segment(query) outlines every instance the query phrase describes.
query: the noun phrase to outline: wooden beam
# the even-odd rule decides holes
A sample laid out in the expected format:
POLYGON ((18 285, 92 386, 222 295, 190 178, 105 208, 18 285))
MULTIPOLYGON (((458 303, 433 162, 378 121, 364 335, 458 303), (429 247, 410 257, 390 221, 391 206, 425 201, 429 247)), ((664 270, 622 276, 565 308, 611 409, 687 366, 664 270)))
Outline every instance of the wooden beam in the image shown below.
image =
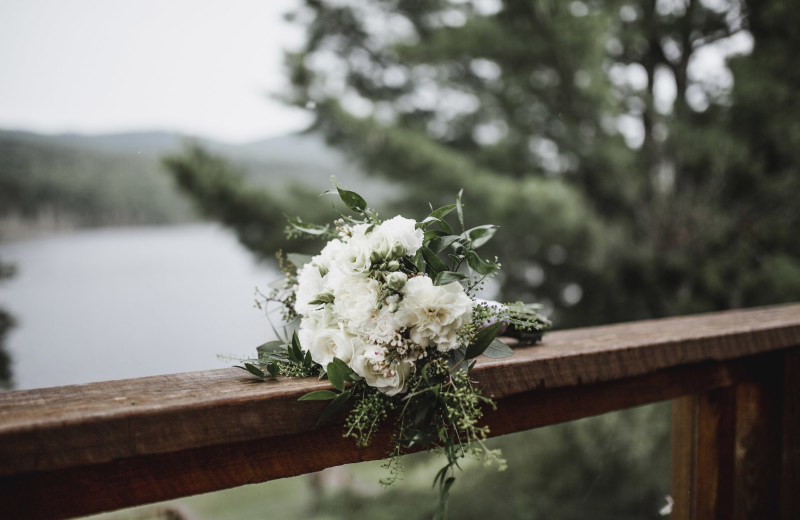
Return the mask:
MULTIPOLYGON (((24 511, 25 518, 73 516, 305 473, 340 464, 385 457, 389 434, 385 432, 369 449, 356 449, 351 440, 341 438, 340 417, 319 428, 314 425, 324 402, 297 402, 298 397, 310 391, 329 387, 325 381, 289 379, 261 382, 236 369, 208 371, 0 394, 0 499, 6 511, 24 511), (313 450, 313 458, 308 446, 326 445, 326 450, 313 450)), ((513 357, 502 360, 481 359, 474 373, 485 392, 499 399, 499 410, 486 416, 494 435, 546 425, 688 394, 702 394, 754 381, 753 360, 800 344, 800 305, 776 307, 563 331, 550 334, 543 345, 519 349, 513 357)), ((781 452, 796 461, 796 443, 781 452)))
MULTIPOLYGON (((168 453, 206 446, 294 434, 314 429, 317 415, 324 403, 296 402, 303 393, 329 387, 328 382, 282 378, 264 383, 237 369, 223 369, 0 394, 0 476, 73 467, 151 454, 168 453)), ((635 377, 686 365, 732 360, 800 344, 800 304, 769 308, 639 322, 556 332, 546 336, 543 345, 518 349, 512 357, 500 360, 480 359, 474 375, 487 394, 500 398, 542 389, 564 388, 635 377)))
MULTIPOLYGON (((332 424, 304 432, 263 439, 196 448, 171 453, 147 455, 93 465, 0 478, 0 499, 6 513, 13 518, 62 518, 185 496, 317 471, 334 465, 386 458, 391 431, 383 429, 368 448, 357 448, 352 440, 342 438, 341 424, 332 424), (325 450, 313 450, 313 457, 308 446, 325 446, 325 450)), ((486 419, 493 436, 525 430, 671 398, 682 394, 725 388, 751 379, 750 368, 751 360, 747 358, 726 363, 709 363, 613 381, 571 387, 544 389, 499 399, 497 411, 487 413, 486 419)))

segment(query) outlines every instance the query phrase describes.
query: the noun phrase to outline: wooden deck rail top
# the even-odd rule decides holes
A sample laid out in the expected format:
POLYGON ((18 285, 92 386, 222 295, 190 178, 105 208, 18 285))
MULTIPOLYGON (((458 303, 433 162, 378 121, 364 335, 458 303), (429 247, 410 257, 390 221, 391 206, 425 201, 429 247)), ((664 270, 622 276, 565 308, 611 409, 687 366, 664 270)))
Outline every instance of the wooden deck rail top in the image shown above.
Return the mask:
MULTIPOLYGON (((352 439, 342 439, 341 416, 318 427, 315 423, 324 402, 297 402, 298 397, 310 391, 329 387, 328 382, 309 379, 257 380, 239 369, 224 369, 4 393, 0 394, 0 501, 5 512, 27 518, 67 516, 90 513, 316 471, 333 465, 385 457, 388 438, 385 431, 369 448, 355 448, 352 439)), ((480 359, 474 373, 485 393, 498 399, 499 409, 485 416, 494 436, 661 400, 712 391, 763 377, 762 364, 751 361, 796 352, 800 342, 800 304, 788 305, 552 332, 541 345, 517 349, 512 357, 500 360, 480 359)))

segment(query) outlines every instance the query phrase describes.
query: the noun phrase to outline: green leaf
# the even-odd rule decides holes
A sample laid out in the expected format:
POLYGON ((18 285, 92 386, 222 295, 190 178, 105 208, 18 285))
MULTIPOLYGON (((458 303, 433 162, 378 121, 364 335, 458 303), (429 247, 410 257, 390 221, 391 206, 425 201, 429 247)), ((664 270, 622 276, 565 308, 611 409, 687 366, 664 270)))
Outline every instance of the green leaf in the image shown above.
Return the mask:
POLYGON ((244 363, 244 366, 247 371, 255 376, 262 378, 266 378, 266 374, 260 369, 254 365, 250 363, 244 363))
POLYGON ((468 370, 468 365, 464 362, 465 358, 465 349, 459 348, 450 351, 450 357, 448 360, 448 368, 450 372, 454 372, 457 370, 468 370))
POLYGON ((310 223, 305 222, 299 217, 293 218, 286 216, 287 220, 291 226, 301 232, 317 236, 325 234, 328 230, 328 225, 318 225, 310 223))
POLYGON ((485 351, 495 338, 503 324, 499 322, 487 326, 477 333, 474 339, 466 349, 466 358, 471 359, 476 357, 485 351))
POLYGON ((257 347, 256 350, 260 355, 267 355, 275 353, 280 353, 284 351, 285 347, 285 343, 278 340, 267 342, 257 347))
POLYGON ((332 385, 341 392, 344 388, 345 379, 349 373, 349 367, 341 360, 335 357, 332 362, 327 365, 326 372, 332 385))
POLYGON ((433 274, 448 270, 446 265, 437 257, 435 253, 426 247, 421 248, 426 263, 434 272, 433 274))
POLYGON ((451 212, 456 209, 457 205, 455 204, 451 204, 439 208, 431 212, 430 217, 440 220, 445 216, 451 212))
POLYGON ((431 239, 427 244, 427 247, 433 251, 433 252, 438 253, 442 251, 461 238, 457 235, 445 235, 443 231, 438 231, 438 233, 442 233, 442 235, 431 239))
POLYGON ((347 207, 359 213, 363 213, 367 209, 367 204, 364 198, 354 192, 346 190, 337 187, 337 190, 341 199, 347 207))
POLYGON ((313 256, 305 254, 295 253, 288 253, 286 256, 287 258, 298 270, 308 263, 313 259, 313 256))
POLYGON ((443 231, 439 230, 429 230, 424 233, 423 242, 423 243, 427 243, 433 239, 444 236, 447 234, 443 231))
POLYGON ((487 262, 479 257, 477 253, 473 251, 469 251, 467 254, 467 262, 470 268, 482 275, 487 275, 496 270, 497 268, 497 264, 487 262))
POLYGON ((468 230, 465 234, 468 236, 472 243, 472 248, 476 249, 490 240, 494 235, 498 227, 494 225, 482 225, 468 230))
POLYGON ((326 400, 335 399, 339 394, 330 390, 316 390, 318 391, 313 391, 302 396, 297 400, 300 401, 326 400))
POLYGON ((464 230, 465 226, 464 227, 463 212, 462 201, 463 189, 461 189, 457 195, 456 204, 457 214, 460 225, 462 230, 464 230))
POLYGON ((322 412, 316 423, 318 424, 341 408, 353 393, 349 390, 338 395, 322 412))
POLYGON ((454 234, 454 233, 450 225, 444 220, 440 219, 438 222, 443 230, 448 234, 450 235, 454 234))
POLYGON ((422 247, 416 253, 414 259, 414 265, 418 272, 424 272, 426 266, 423 254, 422 247))
POLYGON ((277 377, 279 374, 279 369, 276 363, 270 363, 266 365, 267 370, 272 377, 277 377))
POLYGON ((466 274, 457 272, 449 271, 442 271, 437 274, 434 280, 433 284, 438 286, 441 285, 446 285, 450 283, 459 281, 467 278, 466 274))
POLYGON ((299 339, 297 335, 297 330, 293 334, 291 344, 288 349, 289 359, 297 363, 303 363, 304 356, 300 344, 299 339))
POLYGON ((514 353, 513 350, 500 340, 495 337, 483 353, 487 357, 494 359, 499 359, 511 356, 514 353))

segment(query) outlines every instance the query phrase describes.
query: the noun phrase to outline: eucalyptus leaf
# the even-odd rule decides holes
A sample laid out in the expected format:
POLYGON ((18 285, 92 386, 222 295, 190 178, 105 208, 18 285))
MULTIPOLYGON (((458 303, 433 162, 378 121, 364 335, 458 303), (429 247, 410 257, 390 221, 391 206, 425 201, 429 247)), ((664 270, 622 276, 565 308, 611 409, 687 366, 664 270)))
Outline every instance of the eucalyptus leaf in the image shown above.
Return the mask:
POLYGON ((483 275, 487 275, 497 269, 497 264, 490 263, 482 259, 478 255, 475 251, 469 251, 467 254, 467 262, 470 267, 475 271, 483 275))
POLYGON ((449 271, 443 271, 436 274, 433 284, 438 286, 441 285, 446 285, 453 282, 458 282, 467 278, 466 274, 457 272, 449 271))
POLYGON ((462 201, 463 189, 461 189, 457 196, 456 203, 457 215, 462 231, 464 228, 463 210, 462 201))
POLYGON ((507 345, 499 339, 495 338, 489 345, 483 353, 487 357, 494 359, 498 359, 505 358, 510 356, 514 353, 512 349, 507 345))
POLYGON ((299 339, 297 335, 297 331, 295 331, 292 337, 291 344, 288 349, 288 353, 291 360, 298 363, 303 363, 304 357, 302 349, 301 350, 299 339))
POLYGON ((426 266, 423 254, 422 247, 416 253, 414 259, 414 265, 418 272, 424 272, 426 266))
POLYGON ((339 394, 330 390, 317 390, 303 395, 297 400, 300 401, 327 400, 335 399, 339 394))
POLYGON ((329 225, 318 225, 310 223, 305 222, 300 218, 292 218, 287 216, 287 220, 291 226, 300 231, 304 233, 312 235, 317 236, 325 234, 328 230, 329 225))
POLYGON ((244 363, 244 367, 247 371, 255 376, 262 378, 264 378, 268 376, 260 369, 254 365, 250 363, 244 363))
POLYGON ((452 372, 456 370, 466 370, 468 364, 464 363, 465 357, 465 349, 460 348, 452 350, 450 356, 451 356, 448 360, 448 369, 452 372))
POLYGON ((328 364, 326 368, 326 372, 331 383, 340 392, 344 390, 345 379, 350 369, 343 370, 341 366, 336 363, 337 358, 334 358, 334 361, 328 364))
POLYGON ((450 225, 444 220, 440 219, 438 222, 441 227, 446 233, 450 235, 454 234, 454 233, 450 225))
POLYGON ((313 256, 305 254, 295 253, 288 253, 286 256, 289 261, 299 270, 307 263, 308 263, 312 260, 313 256))
POLYGON ((286 345, 281 341, 275 340, 264 343, 256 348, 258 353, 266 355, 276 353, 282 353, 285 349, 286 345))
POLYGON ((441 230, 429 230, 424 233, 423 239, 423 243, 427 243, 430 241, 439 237, 446 236, 445 232, 441 230))
POLYGON ((345 404, 352 394, 353 393, 349 390, 338 395, 322 412, 316 423, 318 424, 331 415, 337 411, 345 404))
POLYGON ((341 199, 347 207, 359 213, 363 213, 367 209, 367 204, 364 198, 352 191, 345 190, 337 187, 337 190, 341 199))
POLYGON ((495 338, 503 324, 499 322, 490 325, 484 328, 476 334, 475 338, 466 349, 465 357, 470 359, 476 357, 485 351, 495 338))
POLYGON ((451 212, 456 209, 457 205, 455 204, 451 204, 449 205, 443 206, 431 212, 430 216, 440 220, 445 216, 451 212))
POLYGON ((441 235, 431 239, 427 245, 433 252, 438 253, 442 251, 448 247, 452 244, 461 238, 457 235, 447 235, 442 231, 436 231, 441 234, 441 235))
POLYGON ((470 229, 465 233, 470 239, 472 243, 472 248, 476 249, 490 240, 494 235, 498 227, 494 225, 483 225, 470 229))
POLYGON ((448 270, 446 264, 439 259, 436 254, 427 247, 421 248, 425 261, 430 268, 435 272, 433 274, 448 270))

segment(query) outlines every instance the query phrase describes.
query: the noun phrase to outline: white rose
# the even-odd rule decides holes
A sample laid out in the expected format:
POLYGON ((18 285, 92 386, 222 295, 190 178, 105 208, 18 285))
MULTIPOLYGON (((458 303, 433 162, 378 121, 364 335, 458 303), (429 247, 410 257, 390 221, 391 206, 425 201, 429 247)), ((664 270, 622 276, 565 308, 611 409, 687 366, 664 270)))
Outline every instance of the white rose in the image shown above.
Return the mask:
POLYGON ((410 337, 413 342, 423 346, 436 345, 440 353, 459 347, 458 330, 470 321, 473 309, 473 303, 459 283, 455 282, 442 286, 434 286, 431 279, 426 276, 418 276, 408 280, 403 291, 404 297, 396 314, 399 322, 410 328, 410 337))
POLYGON ((413 256, 422 245, 424 234, 422 229, 416 229, 416 221, 399 216, 395 216, 375 228, 372 233, 374 243, 381 244, 383 248, 393 252, 398 256, 405 255, 413 256), (403 250, 398 252, 398 248, 403 250))
POLYGON ((368 272, 371 266, 370 256, 371 254, 370 244, 368 238, 364 236, 355 236, 348 240, 337 254, 332 266, 347 275, 353 275, 364 274, 368 272))
POLYGON ((356 352, 350 364, 354 372, 363 377, 368 385, 377 389, 387 395, 392 396, 404 391, 407 380, 413 368, 412 364, 405 362, 397 362, 390 366, 385 363, 385 351, 380 347, 366 344, 363 349, 356 352))
POLYGON ((369 278, 351 276, 342 278, 335 289, 334 296, 334 311, 338 317, 345 321, 348 329, 353 332, 358 332, 366 320, 370 318, 373 313, 377 311, 376 307, 380 294, 380 284, 377 280, 369 278))
POLYGON ((345 332, 340 325, 334 324, 323 328, 324 320, 318 321, 312 318, 303 318, 298 331, 298 337, 302 348, 310 352, 312 360, 325 367, 336 357, 347 363, 352 360, 356 348, 363 349, 363 340, 345 332))

